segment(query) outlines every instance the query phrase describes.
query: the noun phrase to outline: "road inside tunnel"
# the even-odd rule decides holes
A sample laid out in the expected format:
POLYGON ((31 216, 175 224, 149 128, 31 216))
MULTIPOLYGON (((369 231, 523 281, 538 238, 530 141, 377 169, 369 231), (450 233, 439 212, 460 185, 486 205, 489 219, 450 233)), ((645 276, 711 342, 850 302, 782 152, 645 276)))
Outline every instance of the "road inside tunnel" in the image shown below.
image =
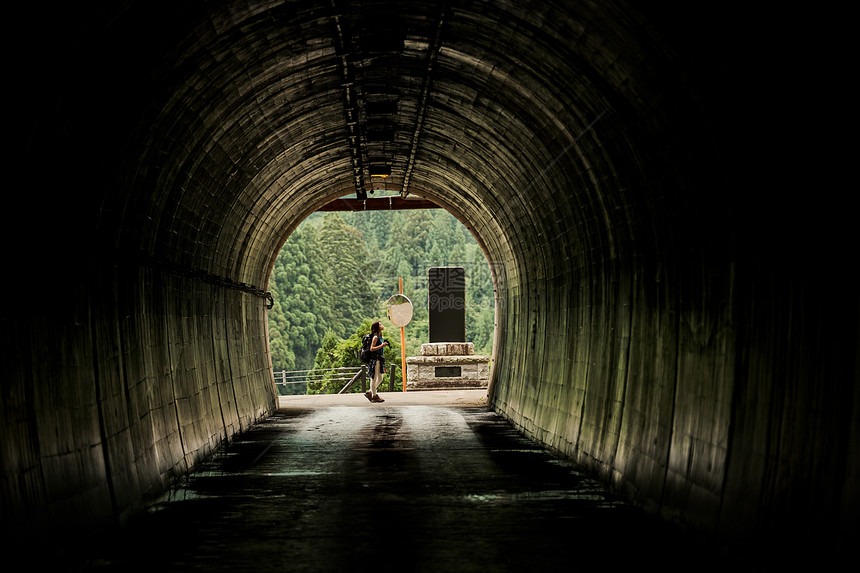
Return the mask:
POLYGON ((717 569, 739 559, 709 539, 695 538, 630 506, 591 478, 525 438, 503 418, 484 407, 465 404, 427 405, 404 398, 405 405, 325 405, 285 407, 241 436, 181 482, 170 494, 143 516, 98 547, 79 547, 73 556, 65 555, 64 565, 75 564, 79 570, 118 571, 359 571, 558 571, 593 566, 717 569))

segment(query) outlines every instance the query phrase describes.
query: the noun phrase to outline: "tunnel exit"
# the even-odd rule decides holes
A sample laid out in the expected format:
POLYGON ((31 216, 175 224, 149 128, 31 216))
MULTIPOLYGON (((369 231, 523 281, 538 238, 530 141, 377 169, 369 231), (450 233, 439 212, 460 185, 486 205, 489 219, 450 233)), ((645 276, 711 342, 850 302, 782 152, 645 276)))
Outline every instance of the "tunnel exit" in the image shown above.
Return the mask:
MULTIPOLYGON (((375 198, 381 203, 365 211, 365 200, 338 199, 304 221, 284 244, 275 263, 268 287, 278 302, 269 313, 269 334, 275 372, 303 371, 312 377, 320 374, 323 364, 315 361, 327 332, 341 341, 361 334, 362 323, 367 320, 386 319, 385 301, 402 287, 415 308, 415 315, 405 333, 405 356, 420 357, 422 347, 434 336, 471 344, 471 354, 491 356, 495 329, 495 298, 492 270, 478 243, 465 226, 447 211, 426 200, 400 199, 399 195, 375 198), (462 268, 457 308, 444 308, 430 300, 430 286, 441 283, 432 276, 433 269, 447 267, 462 268), (456 311, 460 319, 456 337, 430 325, 437 313, 456 311), (308 312, 314 315, 309 321, 289 320, 308 312), (432 210, 423 208, 427 204, 435 206, 432 210), (402 207, 404 202, 419 204, 402 207)), ((295 386, 282 385, 278 391, 290 393, 306 391, 298 377, 295 386)), ((353 367, 361 366, 356 361, 348 361, 353 367)), ((402 366, 397 359, 398 377, 402 366)), ((325 391, 336 391, 333 384, 325 391)), ((320 392, 317 385, 309 391, 320 392)))

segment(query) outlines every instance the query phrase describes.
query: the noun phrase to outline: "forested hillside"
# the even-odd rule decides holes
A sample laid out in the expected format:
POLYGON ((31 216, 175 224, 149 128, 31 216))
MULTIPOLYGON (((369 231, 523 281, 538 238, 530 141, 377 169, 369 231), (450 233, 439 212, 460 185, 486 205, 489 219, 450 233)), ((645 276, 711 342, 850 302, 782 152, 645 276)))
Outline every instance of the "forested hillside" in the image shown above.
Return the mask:
MULTIPOLYGON (((387 329, 386 336, 399 346, 399 329, 387 322, 384 302, 399 290, 399 278, 403 278, 403 293, 413 301, 415 309, 413 321, 405 328, 407 356, 418 355, 422 343, 428 342, 427 271, 432 266, 463 266, 466 271, 466 318, 467 340, 474 343, 476 354, 490 354, 493 334, 494 300, 489 265, 473 237, 457 219, 443 209, 428 210, 315 213, 305 220, 290 237, 278 255, 269 286, 275 303, 269 314, 270 343, 274 370, 311 370, 325 339, 327 349, 354 336, 366 321, 382 320, 387 329)), ((330 364, 337 361, 320 355, 318 364, 330 364)))

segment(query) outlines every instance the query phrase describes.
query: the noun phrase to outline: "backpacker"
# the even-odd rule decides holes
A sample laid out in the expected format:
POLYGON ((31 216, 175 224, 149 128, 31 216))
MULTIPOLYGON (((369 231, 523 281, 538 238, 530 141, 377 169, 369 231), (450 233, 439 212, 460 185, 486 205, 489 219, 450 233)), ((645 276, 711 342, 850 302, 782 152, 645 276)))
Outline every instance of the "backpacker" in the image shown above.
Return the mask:
POLYGON ((367 363, 370 361, 371 355, 370 347, 371 345, 373 335, 370 333, 363 336, 362 341, 362 346, 359 355, 360 361, 367 363))

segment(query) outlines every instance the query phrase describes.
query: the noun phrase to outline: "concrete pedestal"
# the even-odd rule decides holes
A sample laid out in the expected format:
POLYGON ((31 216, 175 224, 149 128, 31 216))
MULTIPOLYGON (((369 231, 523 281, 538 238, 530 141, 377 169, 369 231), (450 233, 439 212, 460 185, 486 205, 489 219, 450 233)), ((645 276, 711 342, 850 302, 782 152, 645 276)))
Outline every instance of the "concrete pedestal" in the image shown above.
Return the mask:
POLYGON ((407 357, 407 383, 406 390, 437 390, 487 388, 489 380, 489 356, 474 355, 473 343, 464 342, 435 342, 421 345, 421 357, 407 357))

